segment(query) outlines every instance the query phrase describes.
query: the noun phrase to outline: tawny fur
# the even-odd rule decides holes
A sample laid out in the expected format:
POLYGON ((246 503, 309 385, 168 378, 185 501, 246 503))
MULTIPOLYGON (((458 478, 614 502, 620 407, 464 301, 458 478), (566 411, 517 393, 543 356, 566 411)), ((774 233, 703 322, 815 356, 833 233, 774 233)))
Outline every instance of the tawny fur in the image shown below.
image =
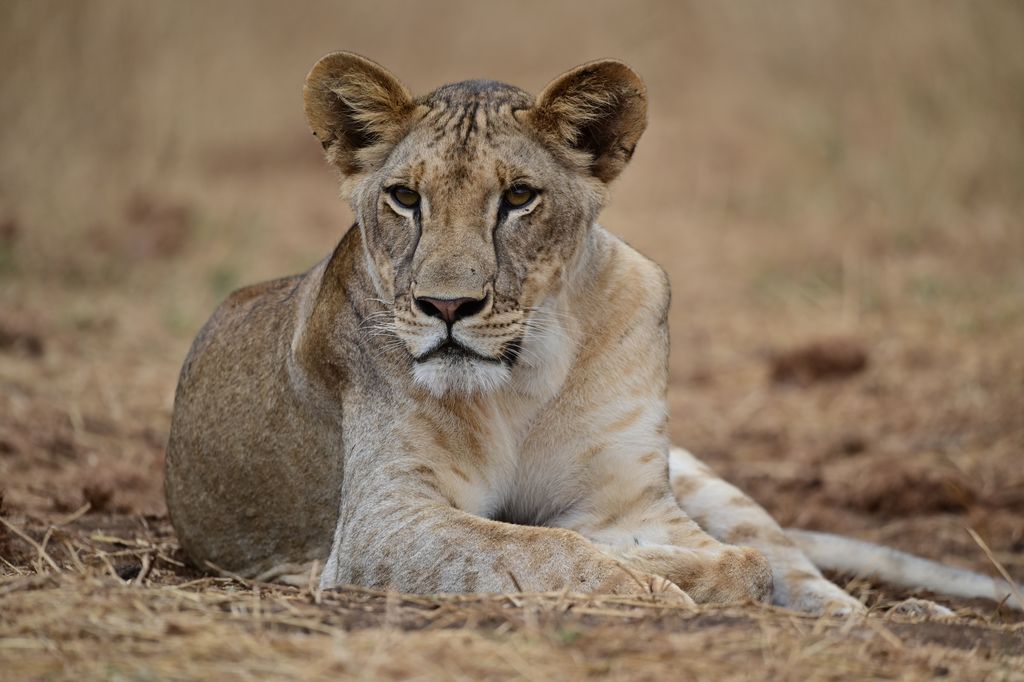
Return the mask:
POLYGON ((304 93, 308 123, 335 167, 358 222, 326 259, 302 275, 238 290, 218 309, 196 339, 183 367, 175 402, 166 468, 167 507, 184 549, 197 564, 252 576, 277 574, 279 566, 320 560, 323 587, 352 583, 415 592, 492 591, 662 592, 684 602, 766 600, 808 611, 855 612, 861 604, 825 579, 762 509, 681 450, 669 454, 666 426, 668 284, 661 269, 595 223, 609 184, 626 165, 645 126, 646 93, 641 79, 624 64, 607 60, 583 65, 558 78, 536 99, 513 87, 482 80, 449 85, 417 100, 381 66, 348 52, 323 58, 308 75, 304 93), (473 301, 473 313, 449 322, 423 301, 473 301), (514 207, 501 198, 512 187, 535 189, 528 203, 514 207), (419 204, 403 205, 391 191, 400 185, 419 194, 419 204))

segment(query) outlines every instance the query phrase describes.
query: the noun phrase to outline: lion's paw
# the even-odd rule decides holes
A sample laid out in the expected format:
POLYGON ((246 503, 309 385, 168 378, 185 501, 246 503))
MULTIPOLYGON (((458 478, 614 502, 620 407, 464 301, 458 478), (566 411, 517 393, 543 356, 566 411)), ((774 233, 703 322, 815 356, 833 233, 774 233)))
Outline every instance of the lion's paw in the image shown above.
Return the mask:
POLYGON ((695 607, 696 603, 686 592, 669 580, 660 576, 642 573, 624 568, 620 568, 616 574, 597 590, 601 593, 633 596, 652 595, 667 602, 690 607, 695 607))
POLYGON ((777 604, 781 606, 813 614, 844 618, 864 614, 868 609, 857 599, 830 581, 820 577, 820 579, 805 581, 796 586, 791 588, 786 598, 777 604))

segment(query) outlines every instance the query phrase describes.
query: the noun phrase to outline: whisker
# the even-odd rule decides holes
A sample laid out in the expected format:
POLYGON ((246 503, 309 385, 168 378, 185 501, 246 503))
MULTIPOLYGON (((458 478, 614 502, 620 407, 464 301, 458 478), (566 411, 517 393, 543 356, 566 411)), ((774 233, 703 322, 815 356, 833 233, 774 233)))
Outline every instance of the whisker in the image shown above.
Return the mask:
POLYGON ((522 325, 529 331, 533 331, 536 336, 552 336, 564 341, 572 341, 573 337, 562 327, 542 320, 526 320, 522 325))
POLYGON ((523 310, 533 315, 546 315, 555 318, 573 322, 577 322, 577 318, 570 313, 538 307, 527 307, 523 310))

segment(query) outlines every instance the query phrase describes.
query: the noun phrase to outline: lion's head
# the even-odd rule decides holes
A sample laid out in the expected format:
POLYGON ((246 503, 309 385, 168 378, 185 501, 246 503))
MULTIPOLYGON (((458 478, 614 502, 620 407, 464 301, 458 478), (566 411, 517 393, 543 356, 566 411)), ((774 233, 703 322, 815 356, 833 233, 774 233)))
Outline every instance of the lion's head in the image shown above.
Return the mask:
POLYGON ((579 262, 578 255, 605 197, 605 185, 621 173, 646 125, 646 96, 643 82, 630 68, 615 60, 587 63, 555 79, 537 99, 514 87, 489 81, 470 81, 443 86, 425 97, 415 98, 384 67, 352 53, 337 52, 322 58, 308 75, 304 89, 306 114, 311 128, 342 177, 342 194, 350 201, 362 233, 374 286, 387 309, 367 333, 395 335, 410 356, 415 381, 434 393, 487 391, 507 381, 516 362, 534 363, 543 352, 544 329, 551 324, 543 306, 558 293, 579 262))

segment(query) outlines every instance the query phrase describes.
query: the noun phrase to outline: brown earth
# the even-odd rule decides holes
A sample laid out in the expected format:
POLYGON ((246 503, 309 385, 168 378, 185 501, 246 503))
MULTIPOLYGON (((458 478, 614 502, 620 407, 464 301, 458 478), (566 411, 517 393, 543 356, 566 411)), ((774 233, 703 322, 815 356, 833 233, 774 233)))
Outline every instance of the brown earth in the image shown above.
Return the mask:
MULTIPOLYGON (((351 221, 302 119, 299 89, 306 70, 321 53, 344 46, 384 62, 418 92, 450 80, 488 76, 536 90, 565 67, 599 56, 623 57, 647 78, 651 95, 651 124, 602 221, 667 268, 674 286, 670 401, 673 437, 753 495, 785 524, 843 532, 975 570, 995 570, 966 529, 976 530, 1008 572, 1024 581, 1024 40, 1024 13, 1018 3, 632 3, 590 2, 309 4, 301 11, 275 3, 78 4, 11 1, 0 12, 0 515, 0 678, 137 678, 656 677, 682 672, 727 678, 1024 678, 1022 626, 994 604, 957 602, 959 620, 917 623, 880 615, 858 624, 834 623, 747 605, 682 612, 661 606, 559 597, 408 598, 356 591, 323 594, 199 575, 184 567, 164 515, 160 476, 176 373, 192 336, 219 300, 235 286, 304 269, 327 253, 351 221)), ((903 594, 855 580, 849 588, 879 609, 903 594)))

